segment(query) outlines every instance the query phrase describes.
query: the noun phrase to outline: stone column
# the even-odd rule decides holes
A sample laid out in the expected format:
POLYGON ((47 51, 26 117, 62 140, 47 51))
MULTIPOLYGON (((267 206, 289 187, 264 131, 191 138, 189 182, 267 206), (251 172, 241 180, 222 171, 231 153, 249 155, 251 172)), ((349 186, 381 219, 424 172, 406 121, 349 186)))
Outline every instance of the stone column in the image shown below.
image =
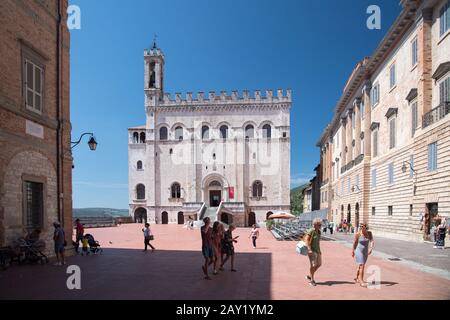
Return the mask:
POLYGON ((360 137, 361 133, 361 109, 360 111, 361 103, 361 98, 357 98, 355 102, 355 121, 356 119, 355 128, 355 133, 354 137, 355 143, 355 157, 357 157, 362 153, 361 150, 361 141, 360 137))
POLYGON ((432 53, 431 54, 432 46, 432 20, 433 12, 432 8, 422 9, 423 24, 419 28, 417 37, 418 49, 418 73, 419 77, 418 88, 418 119, 422 119, 423 115, 432 109, 432 53))

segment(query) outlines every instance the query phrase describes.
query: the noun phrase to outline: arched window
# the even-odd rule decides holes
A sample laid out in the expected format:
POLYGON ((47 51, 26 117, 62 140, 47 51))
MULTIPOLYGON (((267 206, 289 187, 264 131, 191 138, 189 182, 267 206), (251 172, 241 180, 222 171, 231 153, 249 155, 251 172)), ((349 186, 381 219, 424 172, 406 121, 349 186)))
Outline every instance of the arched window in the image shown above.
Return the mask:
POLYGON ((262 129, 262 134, 263 138, 271 138, 271 126, 269 124, 265 124, 262 129))
POLYGON ((226 125, 222 125, 220 128, 220 137, 225 140, 228 138, 228 127, 226 125))
POLYGON ((175 128, 175 139, 179 141, 183 140, 183 128, 180 126, 179 126, 175 128))
POLYGON ((208 139, 209 139, 209 127, 207 126, 203 126, 202 129, 202 138, 203 140, 208 139))
POLYGON ((144 132, 141 132, 140 135, 140 143, 145 143, 146 139, 146 136, 144 132))
POLYGON ((136 199, 141 200, 145 199, 145 186, 142 184, 138 184, 136 187, 136 199))
POLYGON ((171 198, 177 198, 177 199, 181 198, 181 187, 179 183, 173 183, 171 187, 171 198))
POLYGON ((247 125, 245 129, 245 138, 254 138, 254 129, 253 125, 247 125))
POLYGON ((133 143, 138 143, 139 141, 139 134, 136 132, 134 132, 133 135, 133 143))
POLYGON ((161 127, 159 131, 159 139, 162 140, 167 140, 168 138, 168 131, 166 127, 161 127))
POLYGON ((137 170, 142 170, 143 169, 142 165, 142 161, 138 160, 140 161, 137 161, 137 170))
POLYGON ((252 190, 253 197, 262 197, 263 185, 261 181, 256 181, 253 183, 252 190))

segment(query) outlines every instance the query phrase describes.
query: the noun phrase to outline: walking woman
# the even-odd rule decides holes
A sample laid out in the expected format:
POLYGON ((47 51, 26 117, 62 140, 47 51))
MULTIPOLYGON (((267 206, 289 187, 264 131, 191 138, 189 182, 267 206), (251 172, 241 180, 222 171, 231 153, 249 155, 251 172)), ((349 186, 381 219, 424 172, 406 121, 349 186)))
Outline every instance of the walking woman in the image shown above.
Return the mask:
POLYGON ((253 224, 250 235, 249 234, 249 238, 251 237, 252 239, 253 247, 255 250, 256 246, 256 240, 259 236, 259 230, 257 229, 256 224, 253 224))
POLYGON ((208 280, 212 280, 211 279, 208 274, 208 267, 212 264, 214 260, 213 258, 214 256, 212 240, 212 230, 210 226, 210 218, 206 216, 203 220, 204 225, 201 228, 202 249, 202 253, 204 258, 204 263, 202 266, 202 270, 205 276, 204 279, 208 280))
POLYGON ((354 279, 355 283, 359 283, 363 287, 367 287, 367 283, 364 280, 364 273, 365 265, 367 261, 368 257, 372 252, 374 246, 374 242, 372 234, 368 229, 367 224, 361 223, 358 233, 355 236, 352 253, 352 257, 355 257, 356 262, 358 266, 356 278, 354 279))
POLYGON ((221 264, 220 271, 224 270, 223 267, 230 257, 231 257, 231 269, 232 273, 237 271, 234 267, 234 258, 235 254, 234 247, 234 243, 238 243, 236 239, 240 236, 233 237, 231 232, 235 229, 234 225, 230 225, 228 230, 224 233, 224 238, 222 244, 223 253, 227 256, 226 257, 221 264))
POLYGON ((223 233, 224 229, 222 224, 218 221, 215 221, 213 225, 212 232, 212 245, 214 253, 213 261, 213 274, 216 275, 218 274, 217 268, 217 264, 220 259, 220 266, 222 263, 222 254, 221 245, 223 237, 223 233))

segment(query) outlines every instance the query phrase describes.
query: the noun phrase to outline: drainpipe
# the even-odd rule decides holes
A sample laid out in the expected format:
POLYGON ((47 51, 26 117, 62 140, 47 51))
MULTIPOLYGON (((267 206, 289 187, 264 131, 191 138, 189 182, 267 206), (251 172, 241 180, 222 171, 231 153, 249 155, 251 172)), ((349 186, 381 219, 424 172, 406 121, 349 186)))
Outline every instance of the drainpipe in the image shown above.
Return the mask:
POLYGON ((57 23, 57 37, 56 60, 56 88, 57 118, 57 146, 56 150, 57 154, 57 203, 58 221, 60 221, 62 227, 64 227, 64 222, 63 207, 61 204, 61 194, 63 182, 62 171, 62 133, 61 122, 62 124, 61 115, 61 47, 60 35, 61 23, 61 0, 58 0, 57 3, 58 8, 57 23))

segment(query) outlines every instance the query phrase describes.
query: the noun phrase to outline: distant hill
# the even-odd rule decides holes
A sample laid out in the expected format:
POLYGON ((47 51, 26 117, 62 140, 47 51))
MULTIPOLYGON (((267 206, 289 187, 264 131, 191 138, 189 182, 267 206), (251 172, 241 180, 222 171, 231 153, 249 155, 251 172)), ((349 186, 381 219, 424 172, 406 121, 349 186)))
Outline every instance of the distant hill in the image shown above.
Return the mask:
POLYGON ((73 211, 73 217, 101 217, 108 216, 119 217, 128 216, 130 212, 126 209, 122 209, 102 208, 74 208, 73 211))
POLYGON ((290 193, 291 205, 291 212, 294 214, 298 214, 303 213, 303 190, 308 186, 308 182, 307 184, 302 185, 295 188, 291 189, 290 193))

